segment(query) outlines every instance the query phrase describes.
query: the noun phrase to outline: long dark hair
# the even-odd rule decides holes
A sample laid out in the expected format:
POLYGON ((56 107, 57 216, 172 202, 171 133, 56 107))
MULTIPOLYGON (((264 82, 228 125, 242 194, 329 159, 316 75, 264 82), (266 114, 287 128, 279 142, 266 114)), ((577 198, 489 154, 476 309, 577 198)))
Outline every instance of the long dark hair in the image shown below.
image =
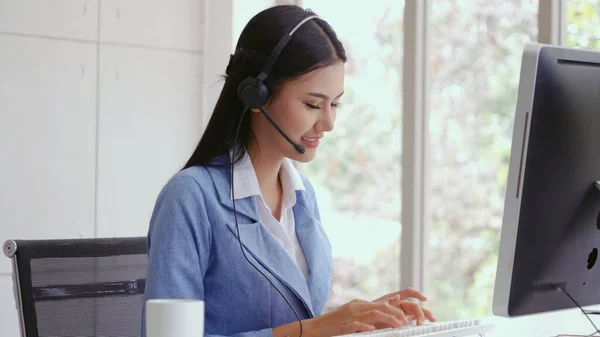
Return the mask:
MULTIPOLYGON (((226 72, 224 85, 211 117, 198 145, 183 169, 194 166, 207 165, 216 157, 234 150, 234 162, 241 160, 248 148, 248 143, 252 136, 250 125, 250 113, 245 114, 241 123, 237 142, 233 141, 244 107, 237 95, 238 85, 249 76, 257 76, 263 68, 272 50, 278 41, 303 19, 315 13, 293 5, 280 5, 263 10, 252 18, 247 24, 240 35, 235 52, 231 57, 226 72)), ((344 47, 329 24, 320 18, 311 20, 300 27, 280 54, 265 82, 271 96, 276 95, 278 89, 286 80, 290 80, 319 68, 327 66, 339 60, 347 61, 344 47)))

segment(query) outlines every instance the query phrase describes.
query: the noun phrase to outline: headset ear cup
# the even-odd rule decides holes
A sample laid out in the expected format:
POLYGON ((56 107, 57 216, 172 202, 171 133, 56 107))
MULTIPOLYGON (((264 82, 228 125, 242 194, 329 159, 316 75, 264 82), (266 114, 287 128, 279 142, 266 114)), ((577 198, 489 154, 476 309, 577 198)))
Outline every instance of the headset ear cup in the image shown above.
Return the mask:
POLYGON ((253 77, 249 77, 241 82, 239 86, 237 91, 238 97, 242 102, 245 105, 249 107, 258 107, 262 106, 267 102, 268 98, 268 89, 264 83, 259 83, 258 79, 253 77))

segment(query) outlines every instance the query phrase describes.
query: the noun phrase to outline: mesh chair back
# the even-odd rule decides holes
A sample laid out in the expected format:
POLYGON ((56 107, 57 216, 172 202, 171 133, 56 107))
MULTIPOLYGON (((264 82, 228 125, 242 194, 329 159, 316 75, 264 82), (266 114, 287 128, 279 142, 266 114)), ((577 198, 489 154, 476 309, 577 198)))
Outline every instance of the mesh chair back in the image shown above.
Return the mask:
POLYGON ((93 337, 98 336, 140 336, 141 318, 147 263, 146 237, 130 238, 46 240, 8 240, 4 246, 5 254, 13 259, 13 270, 22 334, 28 337, 63 336, 93 337))

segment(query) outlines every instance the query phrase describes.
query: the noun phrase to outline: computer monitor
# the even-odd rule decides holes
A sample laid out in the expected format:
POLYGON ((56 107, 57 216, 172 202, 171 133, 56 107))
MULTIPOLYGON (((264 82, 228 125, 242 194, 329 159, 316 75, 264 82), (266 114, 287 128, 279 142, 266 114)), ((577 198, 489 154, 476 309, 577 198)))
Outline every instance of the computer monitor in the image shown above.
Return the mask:
POLYGON ((597 255, 600 248, 600 189, 595 182, 600 181, 600 52, 529 43, 523 52, 505 201, 493 302, 493 312, 495 316, 511 317, 567 309, 575 307, 568 294, 582 306, 600 304, 600 260, 597 255), (567 292, 559 291, 562 286, 567 292))

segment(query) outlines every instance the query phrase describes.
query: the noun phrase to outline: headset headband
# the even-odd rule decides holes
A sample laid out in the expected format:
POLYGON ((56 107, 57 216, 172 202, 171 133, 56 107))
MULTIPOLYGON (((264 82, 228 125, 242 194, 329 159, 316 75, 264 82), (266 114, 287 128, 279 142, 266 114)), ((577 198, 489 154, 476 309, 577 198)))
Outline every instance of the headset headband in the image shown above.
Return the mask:
POLYGON ((312 15, 305 18, 296 25, 288 34, 284 35, 276 45, 268 59, 264 68, 261 73, 257 77, 260 84, 266 79, 270 72, 276 60, 286 45, 291 39, 292 35, 304 24, 310 20, 314 19, 319 17, 316 15, 312 15))

